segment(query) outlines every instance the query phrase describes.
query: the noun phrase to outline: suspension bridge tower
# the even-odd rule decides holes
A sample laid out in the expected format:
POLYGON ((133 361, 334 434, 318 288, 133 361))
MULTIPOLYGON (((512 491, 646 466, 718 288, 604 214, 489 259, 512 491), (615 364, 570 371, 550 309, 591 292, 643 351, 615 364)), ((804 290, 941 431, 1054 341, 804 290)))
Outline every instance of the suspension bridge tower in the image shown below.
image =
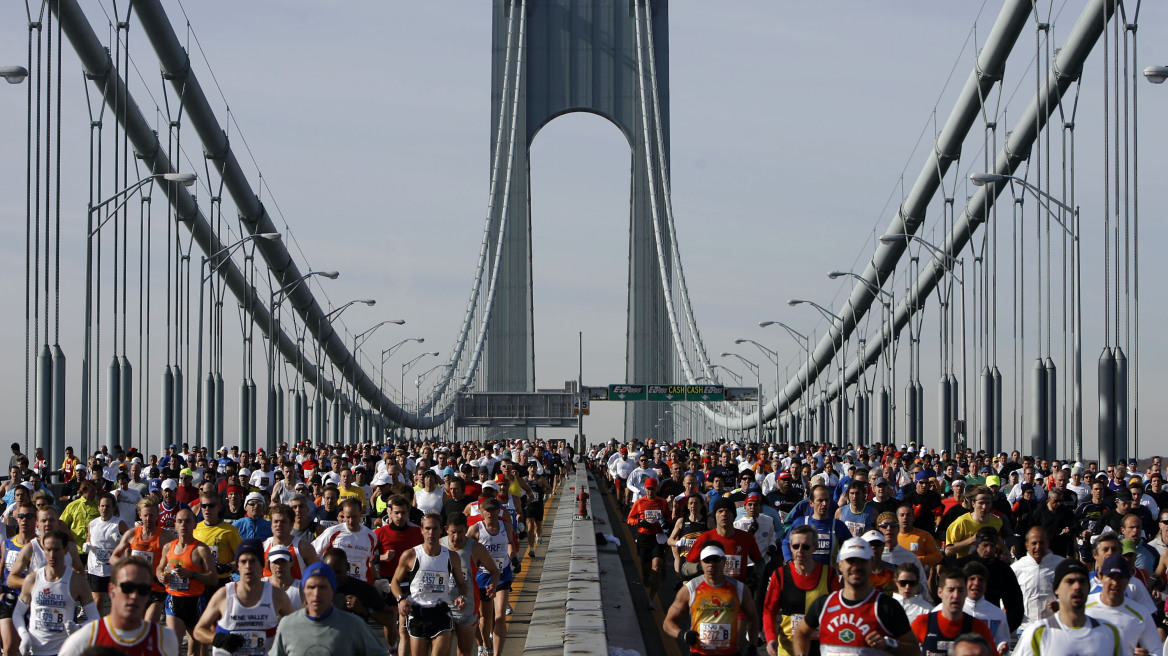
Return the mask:
MULTIPOLYGON (((667 265, 673 251, 669 231, 655 223, 653 204, 664 202, 669 162, 668 3, 662 0, 512 0, 494 0, 492 74, 492 176, 510 175, 508 193, 494 192, 489 239, 491 262, 502 248, 497 294, 487 337, 485 384, 487 391, 533 391, 535 379, 529 171, 529 148, 541 128, 558 116, 571 112, 590 112, 608 119, 622 131, 631 146, 631 176, 626 376, 628 383, 664 383, 674 381, 677 373, 662 276, 672 276, 667 265), (652 65, 654 69, 659 112, 645 95, 652 65), (514 143, 496 137, 513 127, 514 143), (500 244, 500 223, 509 222, 500 244), (524 21, 512 15, 525 9, 524 21)), ((630 403, 626 409, 625 438, 648 439, 669 404, 630 403)), ((503 189, 503 179, 491 185, 503 189)))

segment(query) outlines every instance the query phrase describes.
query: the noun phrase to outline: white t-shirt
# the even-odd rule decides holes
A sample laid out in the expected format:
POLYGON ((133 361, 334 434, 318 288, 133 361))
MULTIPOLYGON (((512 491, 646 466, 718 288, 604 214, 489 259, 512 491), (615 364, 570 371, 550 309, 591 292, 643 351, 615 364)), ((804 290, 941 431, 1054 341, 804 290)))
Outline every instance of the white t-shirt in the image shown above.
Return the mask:
POLYGON ((1122 644, 1121 651, 1125 654, 1133 654, 1136 647, 1141 647, 1149 651, 1152 656, 1162 656, 1163 648, 1155 623, 1145 609, 1125 599, 1119 607, 1109 607, 1101 601, 1099 593, 1088 596, 1086 614, 1090 617, 1113 624, 1118 628, 1122 644))
POLYGON ((1095 656, 1121 656, 1122 643, 1118 629, 1113 625, 1088 616, 1086 624, 1079 628, 1071 628, 1064 625, 1057 614, 1040 621, 1032 623, 1023 633, 1014 650, 1013 656, 1063 656, 1072 655, 1095 656))

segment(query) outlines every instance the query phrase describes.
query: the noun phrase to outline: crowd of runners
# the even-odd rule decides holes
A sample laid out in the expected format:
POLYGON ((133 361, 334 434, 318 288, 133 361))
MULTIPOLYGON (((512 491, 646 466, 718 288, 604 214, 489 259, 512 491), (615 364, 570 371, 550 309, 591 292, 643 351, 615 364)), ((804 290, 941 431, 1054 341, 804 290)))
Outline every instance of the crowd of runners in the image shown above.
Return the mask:
POLYGON ((173 444, 162 455, 103 448, 83 461, 71 454, 57 467, 13 444, 8 480, 0 485, 3 571, 0 630, 4 656, 80 655, 187 656, 293 656, 325 654, 428 656, 500 656, 506 643, 511 584, 542 542, 544 506, 578 464, 588 467, 633 536, 630 554, 639 564, 646 609, 682 654, 768 656, 923 654, 1054 656, 1064 654, 1158 656, 1164 653, 1168 523, 1168 501, 1159 458, 1108 465, 1029 458, 1017 453, 937 452, 910 444, 839 448, 816 444, 658 443, 652 440, 599 444, 578 455, 567 441, 440 443, 402 440, 382 445, 282 446, 274 452, 206 451, 173 444))
POLYGON ((506 642, 511 583, 542 540, 544 507, 577 460, 567 443, 556 441, 443 444, 401 440, 385 445, 281 446, 273 453, 221 449, 218 453, 172 444, 162 455, 105 447, 82 461, 67 447, 65 460, 55 469, 39 449, 29 457, 12 443, 8 479, 0 487, 3 504, 3 592, 0 601, 0 638, 5 656, 113 656, 177 656, 183 648, 189 656, 247 656, 356 655, 449 656, 456 645, 458 656, 499 656, 506 642))
POLYGON ((1032 458, 1019 453, 937 452, 911 444, 840 448, 823 445, 618 443, 614 440, 584 453, 597 478, 605 478, 633 535, 649 611, 664 605, 663 631, 692 653, 712 656, 753 655, 765 648, 769 656, 917 654, 1052 656, 1071 655, 1163 655, 1168 629, 1165 610, 1168 557, 1168 498, 1158 457, 1100 467, 1096 461, 1073 462, 1032 458))

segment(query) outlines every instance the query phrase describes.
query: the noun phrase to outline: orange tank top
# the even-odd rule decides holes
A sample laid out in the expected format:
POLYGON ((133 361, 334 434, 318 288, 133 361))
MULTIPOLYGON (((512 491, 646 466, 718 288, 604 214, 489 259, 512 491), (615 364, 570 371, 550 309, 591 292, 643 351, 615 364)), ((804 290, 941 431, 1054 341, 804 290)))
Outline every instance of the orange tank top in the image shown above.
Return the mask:
POLYGON ((744 587, 742 583, 734 579, 728 578, 719 586, 714 586, 708 583, 702 575, 686 583, 691 599, 690 604, 691 626, 700 633, 698 643, 691 648, 690 652, 707 656, 730 656, 739 652, 737 623, 741 609, 741 601, 744 587))
MULTIPOLYGON (((161 562, 163 549, 160 539, 161 535, 158 531, 148 540, 142 537, 143 526, 136 526, 130 544, 131 556, 140 558, 148 563, 152 570, 161 562)), ((152 575, 152 590, 156 592, 164 592, 165 588, 152 575)))
MULTIPOLYGON (((167 570, 173 569, 181 566, 186 569, 202 573, 203 570, 196 567, 193 561, 193 552, 195 548, 204 544, 194 539, 182 552, 175 553, 176 540, 166 547, 167 570)), ((172 574, 167 577, 166 591, 174 597, 192 597, 201 596, 204 590, 204 585, 195 578, 184 579, 176 575, 172 574)))

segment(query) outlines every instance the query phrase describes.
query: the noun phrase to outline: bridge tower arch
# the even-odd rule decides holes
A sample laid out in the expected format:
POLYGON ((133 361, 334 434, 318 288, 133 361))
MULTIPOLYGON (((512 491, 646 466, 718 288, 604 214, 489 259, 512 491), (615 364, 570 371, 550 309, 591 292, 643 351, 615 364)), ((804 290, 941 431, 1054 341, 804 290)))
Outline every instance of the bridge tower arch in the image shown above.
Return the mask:
MULTIPOLYGON (((534 391, 535 380, 529 161, 529 149, 535 136, 543 126, 561 114, 580 111, 595 113, 610 120, 624 133, 631 146, 631 173, 626 370, 626 383, 674 382, 677 371, 654 235, 650 190, 655 188, 659 202, 663 202, 665 182, 657 169, 647 167, 645 133, 640 99, 635 5, 652 20, 652 43, 643 32, 642 47, 654 49, 663 151, 660 156, 666 172, 669 166, 668 3, 661 0, 527 0, 524 37, 507 38, 513 10, 512 0, 494 0, 492 50, 492 135, 497 134, 500 120, 513 120, 503 103, 510 105, 507 62, 515 62, 518 49, 523 48, 515 119, 517 126, 511 186, 506 205, 494 213, 488 237, 492 262, 496 255, 500 217, 506 215, 509 227, 503 240, 498 288, 487 337, 484 379, 487 391, 534 391)), ((668 404, 630 403, 625 411, 625 438, 648 439, 668 404)), ((672 251, 668 230, 660 230, 666 258, 672 251)), ((497 147, 510 147, 492 139, 491 162, 495 162, 497 147)), ((649 53, 644 52, 643 63, 648 67, 649 53)))

